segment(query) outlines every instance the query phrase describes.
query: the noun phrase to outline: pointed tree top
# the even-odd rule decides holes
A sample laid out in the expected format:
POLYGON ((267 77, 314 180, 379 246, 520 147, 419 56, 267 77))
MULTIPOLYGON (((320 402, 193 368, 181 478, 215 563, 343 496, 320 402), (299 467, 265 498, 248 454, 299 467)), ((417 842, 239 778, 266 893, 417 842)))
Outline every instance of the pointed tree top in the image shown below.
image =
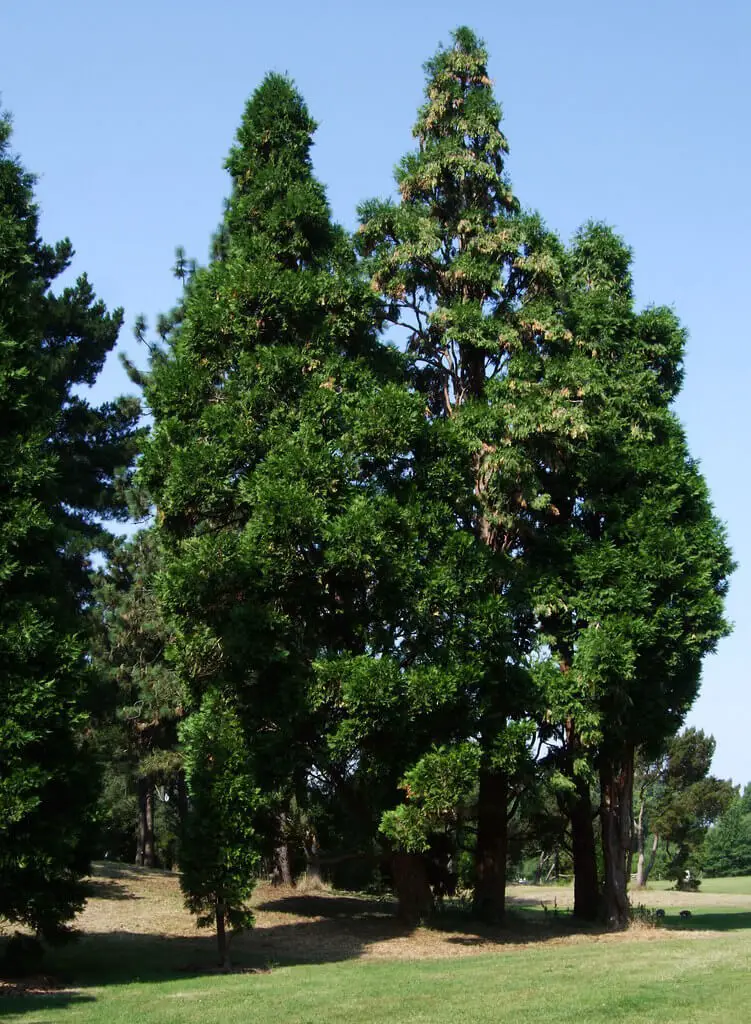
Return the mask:
POLYGON ((313 133, 317 126, 300 94, 288 78, 275 72, 267 75, 248 102, 237 135, 237 142, 230 152, 226 165, 233 179, 233 191, 227 206, 222 233, 224 247, 239 246, 245 253, 267 244, 282 264, 291 268, 307 264, 314 256, 328 250, 332 242, 332 228, 329 208, 323 186, 313 176, 310 154, 313 133))
POLYGON ((461 27, 452 32, 452 46, 440 48, 424 65, 426 73, 426 101, 419 111, 413 133, 419 142, 419 151, 404 158, 397 172, 397 181, 404 201, 433 202, 437 194, 452 206, 470 207, 475 205, 486 208, 486 215, 493 216, 499 210, 513 212, 519 207, 504 173, 504 157, 508 152, 508 143, 501 129, 502 109, 493 92, 493 84, 487 73, 488 56, 484 45, 469 28, 461 27))
POLYGON ((297 164, 300 169, 310 167, 310 149, 317 124, 311 116, 303 99, 290 79, 277 73, 269 73, 248 101, 237 135, 237 144, 231 151, 226 165, 236 182, 254 163, 283 162, 290 166, 297 164))

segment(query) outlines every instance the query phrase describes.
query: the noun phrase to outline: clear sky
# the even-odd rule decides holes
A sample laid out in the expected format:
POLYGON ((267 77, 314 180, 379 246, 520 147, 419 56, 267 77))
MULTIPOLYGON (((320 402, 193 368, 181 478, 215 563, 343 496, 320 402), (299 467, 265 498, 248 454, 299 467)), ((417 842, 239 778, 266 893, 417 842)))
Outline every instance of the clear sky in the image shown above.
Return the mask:
MULTIPOLYGON (((678 405, 693 453, 699 458, 740 566, 733 579, 728 609, 736 630, 705 665, 703 691, 688 720, 716 736, 715 772, 743 783, 751 779, 750 697, 744 648, 751 619, 750 459, 751 351, 749 336, 751 135, 749 131, 751 6, 746 0, 540 0, 525 4, 486 0, 383 0, 379 3, 228 0, 130 0, 125 4, 90 0, 19 0, 0 4, 0 95, 15 119, 14 145, 28 168, 40 175, 37 192, 47 241, 69 235, 77 252, 75 271, 86 271, 105 302, 127 310, 120 346, 142 361, 131 335, 133 317, 142 312, 151 320, 174 304, 179 289, 170 272, 176 244, 203 262, 229 186, 223 163, 247 98, 268 69, 292 74, 320 125, 313 157, 337 218, 351 228, 360 199, 392 192, 392 167, 412 143, 410 132, 423 87, 422 63, 457 24, 468 24, 484 37, 512 151, 507 167, 523 205, 536 208, 566 238, 589 217, 613 223, 633 248, 638 302, 673 304, 690 332, 685 389, 678 405)), ((98 398, 129 388, 115 360, 110 361, 96 389, 98 398)))

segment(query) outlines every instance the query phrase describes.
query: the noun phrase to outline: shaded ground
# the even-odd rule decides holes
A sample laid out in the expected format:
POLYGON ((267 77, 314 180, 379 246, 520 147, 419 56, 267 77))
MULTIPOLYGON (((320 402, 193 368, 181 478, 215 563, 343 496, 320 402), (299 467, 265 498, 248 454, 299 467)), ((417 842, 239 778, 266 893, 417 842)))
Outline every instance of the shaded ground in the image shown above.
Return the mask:
MULTIPOLYGON (((269 965, 332 962, 354 959, 381 960, 412 960, 454 957, 541 943, 556 944, 660 941, 664 927, 635 927, 624 933, 610 934, 597 929, 575 929, 570 913, 572 890, 558 887, 511 886, 508 893, 509 921, 504 928, 485 927, 474 922, 456 905, 439 914, 431 927, 407 928, 396 917, 392 899, 321 892, 308 893, 262 885, 255 892, 256 927, 233 942, 233 958, 241 967, 261 969, 269 965)), ((83 948, 97 973, 107 966, 101 961, 115 959, 115 973, 134 968, 138 977, 148 975, 151 969, 202 970, 214 960, 213 939, 206 932, 197 932, 192 917, 184 910, 176 874, 120 865, 101 864, 92 885, 92 897, 76 924, 86 935, 71 954, 80 962, 83 948)), ((689 938, 708 932, 751 927, 751 896, 648 891, 634 895, 634 903, 667 910, 660 924, 689 938), (692 917, 686 921, 678 916, 680 909, 692 910, 692 917)))
MULTIPOLYGON (((572 890, 561 887, 510 886, 508 923, 500 929, 474 923, 458 901, 438 915, 431 927, 408 928, 396 918, 393 899, 325 892, 310 892, 260 885, 254 894, 255 929, 233 941, 232 956, 238 970, 262 971, 272 966, 363 960, 372 961, 445 959, 535 946, 656 942, 664 938, 666 930, 685 940, 751 927, 751 894, 696 894, 654 891, 635 894, 634 903, 667 911, 657 927, 636 925, 623 934, 576 927, 570 915, 572 890), (682 908, 692 911, 690 920, 678 917, 682 908)), ((190 914, 184 909, 176 874, 118 864, 102 863, 90 883, 90 900, 75 924, 83 936, 74 945, 52 953, 44 967, 52 976, 5 985, 5 993, 48 992, 62 1003, 66 998, 66 989, 73 984, 103 984, 171 977, 187 977, 212 973, 215 956, 213 935, 198 931, 190 914)))
POLYGON ((570 916, 571 890, 558 887, 512 886, 509 891, 510 920, 505 928, 481 928, 471 921, 458 903, 439 916, 434 927, 407 929, 394 917, 394 901, 363 896, 260 887, 255 894, 256 928, 233 944, 234 974, 226 978, 217 973, 213 936, 197 930, 183 906, 175 874, 103 863, 91 882, 89 903, 77 923, 83 934, 79 942, 48 955, 44 976, 6 987, 0 1014, 13 1013, 33 1024, 64 1019, 101 1024, 188 1022, 264 1020, 265 1024, 318 1021, 375 1024, 379 1021, 511 1020, 509 997, 529 1007, 530 1016, 512 1019, 539 1022, 538 1003, 550 981, 559 1004, 567 1000, 571 1024, 601 1022, 599 995, 582 978, 594 976, 611 989, 623 1021, 723 1021, 747 972, 751 935, 751 894, 686 894, 651 890, 637 896, 635 902, 667 910, 658 927, 638 925, 621 934, 577 930, 570 916), (402 1002, 414 1000, 414 1015, 404 1016, 402 1002), (643 1018, 645 998, 657 1015, 643 1018), (689 920, 678 917, 681 908, 693 911, 689 920), (474 998, 476 1015, 464 1013, 474 998), (695 1016, 699 1005, 706 1008, 705 1016, 695 1016))

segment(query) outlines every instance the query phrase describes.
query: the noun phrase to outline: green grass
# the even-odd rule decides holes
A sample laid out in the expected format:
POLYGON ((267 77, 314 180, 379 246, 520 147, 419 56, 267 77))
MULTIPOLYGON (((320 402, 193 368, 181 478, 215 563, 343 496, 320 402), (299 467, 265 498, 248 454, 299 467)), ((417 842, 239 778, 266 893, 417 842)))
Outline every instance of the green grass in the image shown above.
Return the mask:
POLYGON ((495 933, 499 943, 474 956, 474 947, 483 937, 465 927, 466 919, 446 920, 437 946, 434 933, 423 929, 406 936, 381 916, 368 919, 369 903, 351 898, 261 893, 254 941, 237 947, 237 961, 248 970, 227 975, 215 973, 213 939, 187 928, 175 879, 163 873, 109 866, 92 885, 92 902, 82 921, 89 933, 78 943, 51 952, 44 970, 67 990, 0 998, 0 1017, 23 1024, 305 1024, 550 1024, 716 1024, 745 1019, 744 1007, 751 1006, 751 887, 748 879, 710 880, 718 887, 689 900, 662 891, 656 899, 666 912, 659 925, 616 936, 594 932, 577 935, 569 914, 548 918, 539 907, 517 909, 510 915, 509 928, 495 933), (679 918, 680 909, 690 905, 691 918, 679 918))
POLYGON ((280 968, 264 974, 206 975, 155 982, 83 987, 76 993, 3 1000, 6 1019, 31 1024, 59 1021, 81 1024, 197 1024, 262 1022, 266 1024, 360 1024, 444 1024, 489 1022, 523 1024, 542 1024, 554 1017, 557 1024, 631 1023, 686 1024, 723 1024, 751 1004, 750 930, 742 930, 719 938, 693 939, 670 937, 641 941, 590 942, 559 946, 520 947, 501 954, 459 959, 416 962, 345 962, 280 968))
POLYGON ((738 877, 716 878, 706 878, 702 880, 700 891, 704 893, 721 893, 751 895, 751 876, 740 876, 738 877))
MULTIPOLYGON (((699 892, 703 894, 707 893, 745 895, 751 895, 751 876, 736 876, 738 877, 715 878, 703 878, 699 892)), ((648 883, 648 890, 665 891, 672 889, 674 885, 673 881, 661 880, 655 880, 648 883)))

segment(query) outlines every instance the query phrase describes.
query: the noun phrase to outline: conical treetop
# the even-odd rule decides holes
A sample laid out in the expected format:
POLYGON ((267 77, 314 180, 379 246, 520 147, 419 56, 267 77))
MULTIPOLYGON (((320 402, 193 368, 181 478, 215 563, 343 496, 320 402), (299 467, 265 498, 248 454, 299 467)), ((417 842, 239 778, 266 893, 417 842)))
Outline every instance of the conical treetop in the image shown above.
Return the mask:
POLYGON ((310 154, 313 133, 317 126, 301 96, 288 78, 273 72, 267 76, 248 102, 237 135, 237 143, 232 149, 226 163, 233 180, 233 191, 227 206, 224 226, 230 249, 240 247, 247 256, 265 248, 279 264, 291 268, 305 266, 330 248, 335 236, 324 188, 313 176, 310 154))
POLYGON ((487 227, 500 210, 513 211, 518 206, 504 172, 504 157, 508 152, 508 143, 500 127, 503 110, 494 95, 487 69, 488 54, 483 44, 469 28, 462 27, 452 33, 453 46, 439 50, 426 64, 426 103, 420 108, 413 133, 419 141, 419 151, 405 156, 397 172, 397 181, 404 201, 427 201, 435 204, 435 212, 456 224, 456 217, 471 211, 483 215, 476 227, 487 227))

